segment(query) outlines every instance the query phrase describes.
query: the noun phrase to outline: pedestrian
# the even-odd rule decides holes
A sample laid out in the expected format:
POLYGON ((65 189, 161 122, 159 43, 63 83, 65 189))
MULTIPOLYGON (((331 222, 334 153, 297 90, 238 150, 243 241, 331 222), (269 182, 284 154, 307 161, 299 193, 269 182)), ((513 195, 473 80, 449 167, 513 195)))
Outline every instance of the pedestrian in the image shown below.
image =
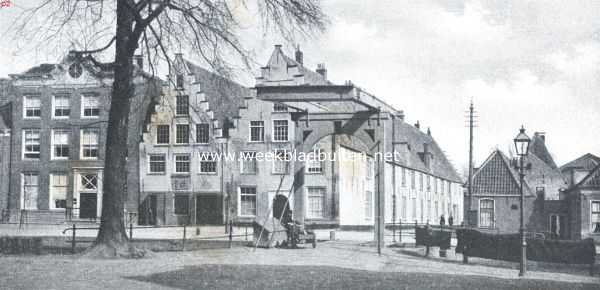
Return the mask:
POLYGON ((442 226, 442 228, 445 224, 445 218, 443 214, 442 214, 440 218, 440 226, 442 226))
POLYGON ((451 216, 453 215, 449 216, 448 223, 451 228, 453 225, 453 216, 451 216))

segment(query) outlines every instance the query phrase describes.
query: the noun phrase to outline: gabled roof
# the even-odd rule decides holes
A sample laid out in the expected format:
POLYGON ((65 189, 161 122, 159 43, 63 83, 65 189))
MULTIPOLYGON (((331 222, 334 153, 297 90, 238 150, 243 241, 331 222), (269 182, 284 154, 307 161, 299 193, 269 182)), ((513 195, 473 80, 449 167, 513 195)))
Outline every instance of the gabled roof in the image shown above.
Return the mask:
POLYGON ((568 190, 571 191, 575 189, 582 189, 589 188, 600 189, 600 165, 597 165, 592 171, 577 184, 568 190))
POLYGON ((543 133, 535 132, 533 137, 529 146, 529 152, 536 155, 538 157, 553 169, 558 168, 553 158, 549 152, 545 144, 545 136, 543 133))
MULTIPOLYGON (((272 70, 270 69, 276 70, 280 68, 282 73, 285 69, 286 76, 293 80, 293 76, 287 75, 290 71, 290 68, 298 68, 298 75, 304 75, 304 85, 316 86, 325 85, 333 85, 324 76, 316 72, 306 68, 304 65, 289 57, 283 52, 280 45, 276 45, 274 50, 271 55, 267 64, 263 69, 272 70)), ((271 80, 266 78, 266 81, 273 81, 271 80)), ((273 80, 275 81, 284 81, 282 80, 273 80)))
POLYGON ((407 154, 399 154, 403 157, 397 162, 406 167, 428 173, 435 176, 458 183, 463 183, 462 179, 432 136, 423 132, 411 125, 404 122, 394 122, 397 138, 393 142, 400 143, 406 142, 409 147, 407 154), (424 144, 428 144, 428 150, 432 157, 429 169, 425 164, 419 155, 424 152, 424 144))
POLYGON ((561 171, 564 171, 570 169, 582 169, 586 171, 589 171, 593 169, 598 165, 600 164, 600 158, 590 153, 588 153, 572 161, 567 163, 560 167, 561 171))
MULTIPOLYGON (((518 174, 512 167, 509 159, 499 150, 495 150, 482 165, 473 175, 473 179, 472 190, 473 194, 488 195, 520 195, 519 182, 518 174)), ((529 188, 525 185, 523 189, 530 193, 529 188)))
POLYGON ((253 96, 254 92, 250 89, 243 86, 237 83, 205 69, 185 59, 185 63, 189 71, 189 73, 193 75, 196 83, 199 84, 201 92, 205 94, 206 99, 209 103, 209 108, 213 111, 215 116, 222 120, 226 118, 230 118, 238 115, 238 110, 243 104, 244 98, 253 96))

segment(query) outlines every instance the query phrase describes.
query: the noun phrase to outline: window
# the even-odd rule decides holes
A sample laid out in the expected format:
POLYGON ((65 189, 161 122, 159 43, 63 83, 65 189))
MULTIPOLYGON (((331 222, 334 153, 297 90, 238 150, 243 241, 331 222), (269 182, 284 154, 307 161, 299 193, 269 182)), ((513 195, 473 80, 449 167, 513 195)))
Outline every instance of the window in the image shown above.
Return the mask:
POLYGON ((488 199, 484 199, 480 200, 480 222, 479 226, 482 228, 494 228, 494 200, 488 199))
POLYGON ((443 180, 441 180, 441 193, 443 194, 445 191, 445 181, 443 180))
POLYGON ((324 208, 325 189, 320 187, 307 187, 307 197, 308 201, 307 216, 309 218, 324 218, 324 208))
POLYGON ((39 187, 38 180, 39 178, 38 173, 24 173, 23 175, 22 202, 22 209, 27 209, 34 210, 38 209, 37 202, 38 193, 39 187))
POLYGON ((441 215, 439 213, 439 206, 438 201, 435 201, 434 205, 435 217, 436 218, 440 217, 441 215))
POLYGON ((417 216, 416 211, 417 213, 417 201, 416 197, 413 197, 412 200, 412 219, 415 220, 416 220, 417 216))
POLYGON ((264 121, 250 121, 250 141, 253 142, 263 142, 264 140, 264 121))
POLYGON ((368 179, 372 179, 374 175, 374 162, 372 158, 368 157, 367 156, 366 165, 366 178, 368 179))
POLYGON ((25 96, 23 97, 23 101, 24 117, 27 118, 40 118, 41 116, 41 100, 40 95, 33 95, 29 96, 25 96))
POLYGON ((196 142, 198 143, 202 143, 204 144, 209 143, 210 132, 209 129, 209 124, 206 123, 196 124, 196 142))
POLYGON ((321 149, 317 149, 312 152, 310 152, 307 156, 307 162, 306 169, 308 173, 322 173, 322 155, 324 154, 321 149))
POLYGON ((99 136, 99 129, 83 129, 81 132, 81 155, 82 159, 94 159, 98 158, 99 136))
POLYGON ((449 180, 447 183, 447 192, 450 196, 451 192, 451 185, 449 180))
POLYGON ((215 159, 214 153, 208 152, 201 152, 199 158, 200 156, 200 172, 203 173, 216 173, 217 163, 215 159))
POLYGON ((434 178, 434 193, 437 194, 438 192, 438 179, 436 178, 434 178))
POLYGON ((256 152, 242 152, 241 167, 241 173, 244 174, 256 174, 257 172, 257 167, 256 152))
POLYGON ((177 124, 176 127, 176 143, 179 144, 187 144, 189 141, 189 125, 187 124, 177 124))
POLYGON ((70 115, 70 96, 68 95, 55 95, 53 99, 53 117, 56 118, 68 118, 70 115))
POLYGON ((240 195, 239 216, 256 216, 256 187, 240 187, 240 195))
POLYGON ((424 187, 424 178, 423 173, 419 173, 419 190, 423 191, 424 187))
POLYGON ((50 193, 49 202, 50 200, 49 209, 65 209, 66 205, 68 182, 68 174, 50 174, 50 193))
POLYGON ((288 121, 286 120, 273 120, 273 141, 281 142, 288 141, 288 121))
POLYGON ((273 173, 276 174, 287 174, 290 161, 290 154, 287 150, 277 149, 274 151, 273 166, 273 173))
POLYGON ((186 154, 177 154, 179 155, 175 155, 175 172, 178 173, 189 173, 190 171, 190 155, 186 154))
POLYGON ((595 233, 600 233, 600 201, 592 201, 591 204, 591 210, 590 223, 592 228, 592 232, 595 233))
POLYGON ((415 185, 416 187, 415 183, 416 185, 415 178, 415 171, 410 170, 412 171, 410 171, 411 177, 411 189, 415 189, 416 188, 415 185))
POLYGON ((98 189, 98 175, 94 173, 87 173, 89 174, 84 174, 80 175, 81 177, 81 188, 83 191, 92 192, 96 192, 98 189))
POLYGON ((430 191, 431 189, 431 176, 427 175, 427 191, 430 191))
POLYGON ((402 198, 402 210, 401 215, 402 219, 406 220, 407 218, 407 198, 408 197, 404 196, 402 198))
POLYGON ((52 159, 69 159, 69 140, 70 132, 67 130, 53 130, 52 139, 52 159))
POLYGON ((184 87, 184 76, 182 74, 178 74, 177 76, 176 74, 176 87, 180 89, 184 87))
POLYGON ((367 220, 367 221, 372 219, 373 207, 373 195, 372 191, 365 191, 365 220, 367 220))
POLYGON ((284 104, 280 103, 274 103, 274 107, 273 108, 274 112, 286 112, 288 111, 288 107, 284 104))
POLYGON ((163 154, 151 154, 153 155, 149 155, 148 162, 149 160, 149 173, 165 173, 166 171, 166 156, 163 154))
POLYGON ((40 159, 40 129, 27 129, 23 131, 23 159, 40 159))
POLYGON ((176 115, 188 115, 189 113, 189 96, 185 95, 179 95, 177 96, 176 97, 176 115))
POLYGON ((95 95, 93 95, 87 94, 82 97, 82 116, 90 118, 91 117, 98 117, 100 114, 99 97, 95 95))
POLYGON ((175 195, 174 196, 174 214, 177 215, 188 215, 189 211, 189 198, 187 195, 177 194, 175 195))
POLYGON ((402 187, 406 187, 406 169, 404 168, 402 168, 402 172, 401 183, 402 187))
POLYGON ((169 144, 170 142, 170 126, 168 125, 157 125, 156 128, 156 143, 159 144, 169 144))

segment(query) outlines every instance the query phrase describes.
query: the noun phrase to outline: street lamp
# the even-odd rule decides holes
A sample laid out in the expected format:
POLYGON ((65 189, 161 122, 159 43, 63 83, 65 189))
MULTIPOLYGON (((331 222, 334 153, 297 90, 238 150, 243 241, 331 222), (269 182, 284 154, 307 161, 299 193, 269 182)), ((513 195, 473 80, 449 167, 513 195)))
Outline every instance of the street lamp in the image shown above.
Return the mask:
POLYGON ((519 163, 520 191, 520 225, 521 249, 521 255, 519 272, 519 276, 524 276, 526 272, 526 252, 527 244, 525 235, 524 220, 524 204, 525 206, 523 186, 524 182, 524 158, 528 155, 529 144, 532 140, 525 133, 525 128, 522 126, 518 135, 514 139, 516 153, 519 157, 519 163))

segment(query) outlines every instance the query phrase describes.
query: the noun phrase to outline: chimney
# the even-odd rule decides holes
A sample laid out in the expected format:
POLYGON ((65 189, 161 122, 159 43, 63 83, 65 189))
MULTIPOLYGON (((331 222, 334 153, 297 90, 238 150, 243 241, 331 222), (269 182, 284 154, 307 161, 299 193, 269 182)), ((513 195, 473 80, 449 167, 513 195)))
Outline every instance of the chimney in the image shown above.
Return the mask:
POLYGON ((327 70, 324 63, 320 63, 322 64, 318 64, 317 67, 316 72, 323 76, 324 79, 327 79, 327 70))
POLYGON ((414 125, 415 128, 420 129, 420 124, 418 120, 417 121, 414 125))
POLYGON ((432 155, 429 151, 429 144, 427 143, 423 143, 423 149, 422 156, 422 160, 426 167, 426 168, 430 169, 431 163, 432 155))
POLYGON ((135 63, 141 71, 142 69, 143 71, 143 55, 134 55, 134 59, 135 63))
POLYGON ((301 65, 303 65, 303 53, 300 49, 300 48, 299 44, 296 48, 295 57, 296 62, 297 62, 301 65))
POLYGON ((431 136, 431 131, 429 127, 427 129, 427 135, 431 136))
POLYGON ((543 143, 545 143, 545 132, 535 132, 534 135, 538 137, 542 140, 543 143))
POLYGON ((281 50, 282 46, 281 44, 276 44, 275 47, 276 48, 274 49, 281 50))
POLYGON ((398 118, 403 121, 404 121, 405 117, 405 115, 403 111, 401 109, 399 112, 398 110, 397 116, 396 114, 397 118, 398 118))

